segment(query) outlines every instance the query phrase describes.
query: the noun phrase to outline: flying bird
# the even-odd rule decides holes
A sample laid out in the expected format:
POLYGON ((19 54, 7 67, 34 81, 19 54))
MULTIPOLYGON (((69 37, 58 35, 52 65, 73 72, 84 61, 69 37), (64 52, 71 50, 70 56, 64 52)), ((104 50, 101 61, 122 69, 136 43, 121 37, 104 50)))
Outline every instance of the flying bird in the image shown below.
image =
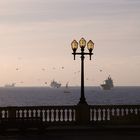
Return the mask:
POLYGON ((42 71, 45 71, 45 68, 42 68, 42 71))

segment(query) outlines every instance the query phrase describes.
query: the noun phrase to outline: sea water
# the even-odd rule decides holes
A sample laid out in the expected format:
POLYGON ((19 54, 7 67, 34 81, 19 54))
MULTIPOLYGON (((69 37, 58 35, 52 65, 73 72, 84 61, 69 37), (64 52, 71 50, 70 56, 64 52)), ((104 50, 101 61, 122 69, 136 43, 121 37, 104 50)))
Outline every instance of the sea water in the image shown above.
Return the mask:
MULTIPOLYGON (((55 105, 75 105, 79 102, 80 94, 80 87, 70 87, 67 89, 64 87, 57 88, 43 87, 11 87, 7 88, 1 87, 0 90, 0 105, 1 107, 10 106, 36 106, 55 105)), ((115 105, 126 104, 130 104, 128 105, 135 104, 140 104, 140 87, 116 87, 110 90, 104 90, 99 87, 85 87, 85 96, 88 103, 88 104, 93 105, 110 105, 117 104, 115 105)))

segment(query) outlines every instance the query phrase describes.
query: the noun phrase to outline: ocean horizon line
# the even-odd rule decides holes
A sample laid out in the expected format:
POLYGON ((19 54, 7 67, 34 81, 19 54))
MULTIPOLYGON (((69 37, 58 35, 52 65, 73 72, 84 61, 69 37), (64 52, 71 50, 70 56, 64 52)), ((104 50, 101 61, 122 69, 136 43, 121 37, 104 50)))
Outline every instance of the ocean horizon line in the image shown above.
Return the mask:
MULTIPOLYGON (((39 87, 42 88, 40 87, 45 88, 54 88, 50 86, 36 86, 32 85, 34 86, 18 86, 10 87, 0 86, 0 88, 26 88, 30 87, 28 88, 32 87, 31 88, 35 87, 39 87)), ((140 85, 116 85, 118 86, 114 86, 114 88, 119 87, 140 87, 140 85)), ((95 86, 97 85, 93 86, 89 85, 85 85, 85 87, 102 87, 100 86, 95 86)), ((82 87, 78 85, 76 86, 68 86, 71 87, 82 87)), ((67 86, 62 86, 60 87, 59 88, 65 87, 64 88, 67 86)))

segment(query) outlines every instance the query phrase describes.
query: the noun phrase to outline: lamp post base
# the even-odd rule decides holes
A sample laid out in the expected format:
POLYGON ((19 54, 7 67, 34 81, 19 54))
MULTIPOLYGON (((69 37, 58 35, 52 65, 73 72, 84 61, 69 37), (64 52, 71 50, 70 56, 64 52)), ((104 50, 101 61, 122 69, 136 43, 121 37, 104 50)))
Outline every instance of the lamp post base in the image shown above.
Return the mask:
POLYGON ((82 101, 81 99, 77 105, 88 105, 88 103, 84 100, 82 101))
POLYGON ((76 119, 78 124, 81 125, 85 125, 89 124, 90 116, 90 108, 86 101, 85 102, 81 102, 79 101, 78 105, 77 103, 76 112, 76 119))

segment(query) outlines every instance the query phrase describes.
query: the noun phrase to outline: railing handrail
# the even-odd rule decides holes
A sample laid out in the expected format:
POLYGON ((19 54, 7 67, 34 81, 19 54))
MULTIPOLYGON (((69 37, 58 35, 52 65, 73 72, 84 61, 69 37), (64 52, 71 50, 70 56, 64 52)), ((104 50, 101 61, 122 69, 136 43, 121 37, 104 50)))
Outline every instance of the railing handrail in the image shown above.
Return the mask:
POLYGON ((139 107, 140 109, 140 105, 89 105, 90 108, 125 108, 123 107, 128 108, 133 108, 137 107, 138 108, 139 107))
POLYGON ((74 108, 77 106, 75 105, 51 105, 47 106, 10 106, 0 107, 0 109, 9 108, 74 108))

